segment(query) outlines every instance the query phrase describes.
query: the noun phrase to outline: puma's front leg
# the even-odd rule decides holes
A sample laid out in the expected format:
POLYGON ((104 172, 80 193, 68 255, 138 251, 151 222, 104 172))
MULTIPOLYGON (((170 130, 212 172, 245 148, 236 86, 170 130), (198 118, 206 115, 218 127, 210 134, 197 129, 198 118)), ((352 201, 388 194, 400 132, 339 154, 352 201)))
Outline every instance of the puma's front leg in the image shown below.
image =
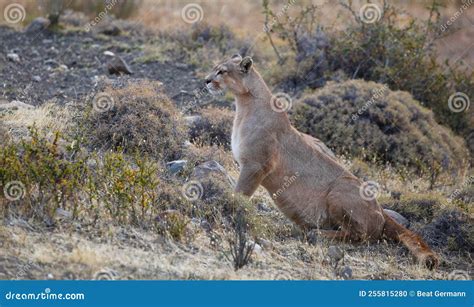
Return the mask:
POLYGON ((256 163, 250 164, 245 164, 241 166, 241 170, 237 184, 235 190, 236 193, 241 193, 249 197, 253 194, 260 184, 265 177, 265 173, 264 169, 260 164, 256 163))

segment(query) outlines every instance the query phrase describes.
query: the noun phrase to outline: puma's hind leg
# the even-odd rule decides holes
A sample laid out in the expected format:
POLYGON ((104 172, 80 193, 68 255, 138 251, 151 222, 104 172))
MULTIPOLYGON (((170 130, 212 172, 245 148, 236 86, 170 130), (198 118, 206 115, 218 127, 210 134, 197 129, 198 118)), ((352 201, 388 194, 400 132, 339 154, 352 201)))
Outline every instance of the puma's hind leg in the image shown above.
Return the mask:
POLYGON ((334 186, 327 196, 328 209, 328 213, 331 223, 336 226, 340 227, 349 233, 349 238, 353 241, 376 240, 381 239, 385 222, 382 209, 374 200, 370 201, 366 201, 360 197, 357 181, 350 178, 350 180, 345 180, 340 184, 334 186))

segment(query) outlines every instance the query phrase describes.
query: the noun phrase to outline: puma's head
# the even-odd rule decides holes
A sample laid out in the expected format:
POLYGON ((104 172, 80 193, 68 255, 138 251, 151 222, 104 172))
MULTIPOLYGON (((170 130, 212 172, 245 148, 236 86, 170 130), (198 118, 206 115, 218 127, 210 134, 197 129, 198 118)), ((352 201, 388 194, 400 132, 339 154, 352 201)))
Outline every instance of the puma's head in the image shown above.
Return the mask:
POLYGON ((207 76, 205 80, 207 88, 211 94, 219 94, 226 90, 230 91, 235 95, 242 95, 249 92, 249 72, 251 71, 253 62, 251 57, 247 56, 243 58, 239 55, 235 55, 214 67, 212 72, 207 76))

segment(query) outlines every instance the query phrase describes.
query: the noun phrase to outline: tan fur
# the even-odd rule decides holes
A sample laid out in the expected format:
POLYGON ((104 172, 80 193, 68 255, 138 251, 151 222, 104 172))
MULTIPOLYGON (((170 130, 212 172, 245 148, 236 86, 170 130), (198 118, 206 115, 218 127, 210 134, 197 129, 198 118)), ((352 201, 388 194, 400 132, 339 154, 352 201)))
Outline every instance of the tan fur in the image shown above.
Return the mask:
POLYGON ((252 61, 249 57, 242 58, 237 55, 215 67, 212 73, 206 77, 207 87, 213 93, 229 89, 236 97, 236 112, 232 134, 232 152, 240 167, 240 174, 235 191, 251 197, 260 184, 272 195, 277 205, 286 216, 303 228, 338 229, 345 235, 339 236, 354 241, 381 239, 384 235, 388 238, 404 244, 416 257, 430 269, 438 265, 438 258, 419 237, 387 216, 376 201, 368 201, 361 198, 359 191, 362 182, 344 168, 334 157, 331 151, 320 141, 295 129, 291 124, 285 112, 275 112, 271 105, 272 101, 272 94, 258 72, 253 68, 252 61), (289 182, 287 178, 297 178, 289 182))

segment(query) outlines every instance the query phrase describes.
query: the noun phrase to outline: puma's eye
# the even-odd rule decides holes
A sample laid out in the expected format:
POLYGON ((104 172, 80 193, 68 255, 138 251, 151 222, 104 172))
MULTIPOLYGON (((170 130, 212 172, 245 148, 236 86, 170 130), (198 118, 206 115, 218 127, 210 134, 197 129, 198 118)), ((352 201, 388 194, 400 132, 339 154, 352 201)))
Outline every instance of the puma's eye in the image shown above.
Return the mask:
POLYGON ((226 73, 226 71, 220 70, 218 71, 217 71, 216 75, 220 75, 226 73))

